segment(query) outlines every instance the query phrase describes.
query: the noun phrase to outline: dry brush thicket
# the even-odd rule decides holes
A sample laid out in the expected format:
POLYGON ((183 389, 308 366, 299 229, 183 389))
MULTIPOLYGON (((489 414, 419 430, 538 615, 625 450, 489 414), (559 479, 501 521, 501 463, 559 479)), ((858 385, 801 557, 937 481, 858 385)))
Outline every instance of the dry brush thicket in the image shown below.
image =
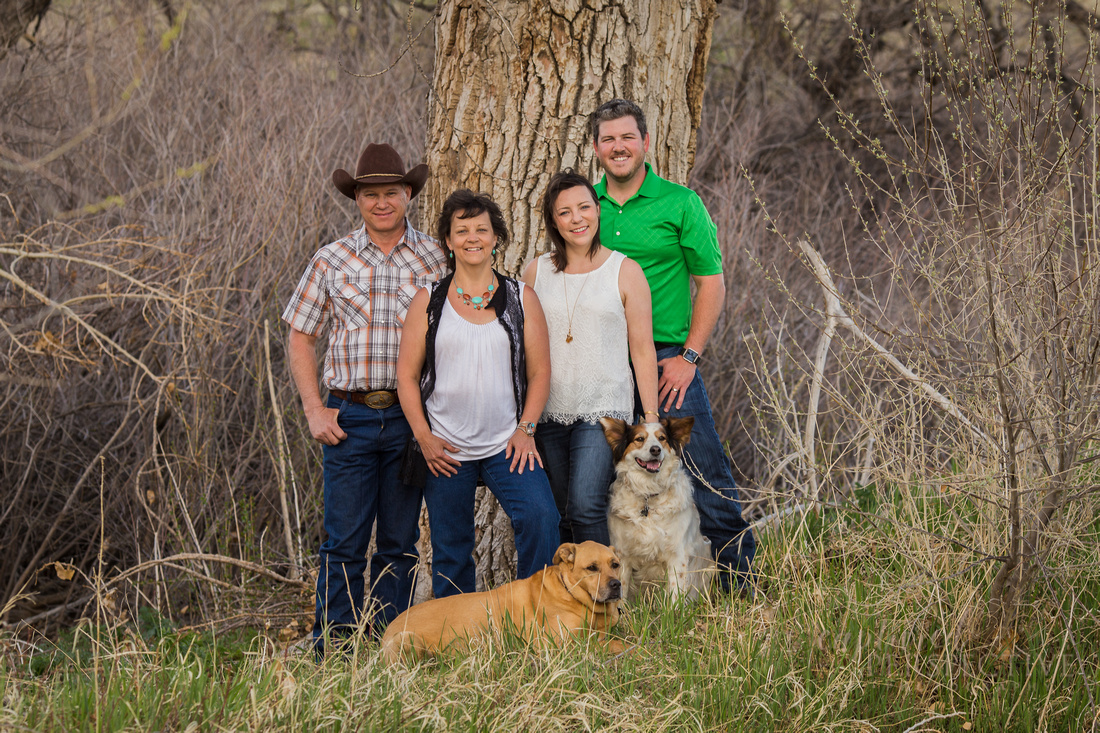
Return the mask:
MULTIPOLYGON (((918 590, 915 605, 935 605, 949 586, 950 612, 939 634, 946 649, 993 642, 999 650, 1020 644, 1030 603, 1044 609, 1071 633, 1073 618, 1094 625, 1095 568, 1096 543, 1097 432, 1100 421, 1100 309, 1097 154, 1098 19, 1073 3, 1036 10, 1017 5, 917 3, 842 3, 833 14, 787 16, 788 49, 803 59, 811 85, 800 85, 797 98, 819 114, 821 133, 847 163, 832 176, 802 175, 800 184, 826 186, 818 211, 848 224, 836 239, 806 216, 809 195, 794 208, 778 197, 771 171, 747 173, 766 186, 757 197, 796 271, 762 260, 781 293, 764 309, 775 315, 750 340, 755 366, 747 383, 763 419, 756 437, 779 495, 844 506, 852 512, 885 498, 891 511, 869 515, 918 590), (816 35, 832 26, 848 53, 838 58, 816 35)), ((807 131, 806 148, 822 140, 807 131)))
MULTIPOLYGON (((281 309, 315 248, 351 229, 353 208, 327 181, 332 169, 351 166, 366 140, 386 141, 413 157, 422 149, 424 80, 411 63, 372 79, 351 79, 344 70, 382 70, 401 50, 402 22, 394 17, 333 17, 319 7, 292 15, 271 13, 254 3, 188 3, 170 25, 152 4, 78 2, 55 7, 45 18, 34 48, 19 47, 0 62, 0 326, 0 404, 0 486, 4 486, 0 522, 0 596, 7 599, 25 587, 38 596, 9 610, 8 621, 82 600, 87 587, 61 580, 46 563, 63 560, 90 575, 97 566, 103 536, 103 566, 121 569, 183 553, 232 556, 257 561, 290 578, 319 543, 321 489, 318 448, 309 440, 284 358, 281 309)), ((238 594, 290 598, 297 589, 207 557, 147 566, 140 585, 113 585, 123 598, 176 614, 184 606, 224 616, 241 608, 238 594)), ((299 614, 310 605, 297 595, 284 606, 299 614)))

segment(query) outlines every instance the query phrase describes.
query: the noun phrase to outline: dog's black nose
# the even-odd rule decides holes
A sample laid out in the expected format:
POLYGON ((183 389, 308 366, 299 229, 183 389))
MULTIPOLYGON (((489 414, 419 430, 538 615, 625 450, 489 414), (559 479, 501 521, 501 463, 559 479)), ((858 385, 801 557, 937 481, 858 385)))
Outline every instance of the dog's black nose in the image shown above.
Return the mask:
POLYGON ((650 454, 655 457, 659 456, 661 452, 661 446, 655 445, 650 447, 650 454))
POLYGON ((621 582, 619 579, 611 578, 608 584, 610 589, 617 591, 621 588, 621 582))

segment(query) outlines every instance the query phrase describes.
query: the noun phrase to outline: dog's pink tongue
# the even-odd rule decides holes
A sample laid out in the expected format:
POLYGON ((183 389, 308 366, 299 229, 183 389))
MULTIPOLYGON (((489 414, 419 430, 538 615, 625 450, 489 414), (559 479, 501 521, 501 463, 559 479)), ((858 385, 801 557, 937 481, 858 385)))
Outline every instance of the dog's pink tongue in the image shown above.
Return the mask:
POLYGON ((655 460, 644 463, 644 465, 647 470, 653 472, 659 471, 660 467, 660 462, 655 460))

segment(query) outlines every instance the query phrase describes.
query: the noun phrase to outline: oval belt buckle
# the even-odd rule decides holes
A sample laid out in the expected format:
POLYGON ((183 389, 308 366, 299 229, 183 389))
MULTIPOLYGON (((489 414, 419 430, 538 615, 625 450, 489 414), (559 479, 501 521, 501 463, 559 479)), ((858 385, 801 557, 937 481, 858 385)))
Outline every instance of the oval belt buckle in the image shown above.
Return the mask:
POLYGON ((373 409, 384 409, 392 406, 395 402, 393 394, 386 391, 374 391, 366 394, 364 402, 367 406, 373 409))

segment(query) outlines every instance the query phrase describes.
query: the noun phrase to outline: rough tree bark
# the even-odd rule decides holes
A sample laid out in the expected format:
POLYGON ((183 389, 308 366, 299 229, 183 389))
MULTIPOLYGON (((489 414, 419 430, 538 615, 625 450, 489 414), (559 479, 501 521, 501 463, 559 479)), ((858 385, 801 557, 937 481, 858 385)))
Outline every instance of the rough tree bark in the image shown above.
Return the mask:
MULTIPOLYGON (((618 0, 440 0, 436 24, 434 82, 430 97, 426 157, 432 171, 421 204, 421 224, 430 231, 444 198, 459 186, 487 192, 500 204, 511 227, 514 242, 497 258, 497 268, 513 275, 547 246, 539 221, 539 199, 551 175, 567 166, 596 176, 591 145, 586 130, 587 117, 601 102, 617 97, 633 99, 645 109, 652 143, 648 158, 659 174, 684 184, 694 160, 696 130, 700 121, 706 64, 716 12, 716 0, 651 0, 641 3, 618 0)), ((479 585, 511 580, 515 549, 508 519, 484 487, 477 499, 477 552, 479 585)))
POLYGON ((31 23, 39 19, 49 8, 51 0, 0 0, 0 57, 20 39, 27 33, 28 27, 31 23))

